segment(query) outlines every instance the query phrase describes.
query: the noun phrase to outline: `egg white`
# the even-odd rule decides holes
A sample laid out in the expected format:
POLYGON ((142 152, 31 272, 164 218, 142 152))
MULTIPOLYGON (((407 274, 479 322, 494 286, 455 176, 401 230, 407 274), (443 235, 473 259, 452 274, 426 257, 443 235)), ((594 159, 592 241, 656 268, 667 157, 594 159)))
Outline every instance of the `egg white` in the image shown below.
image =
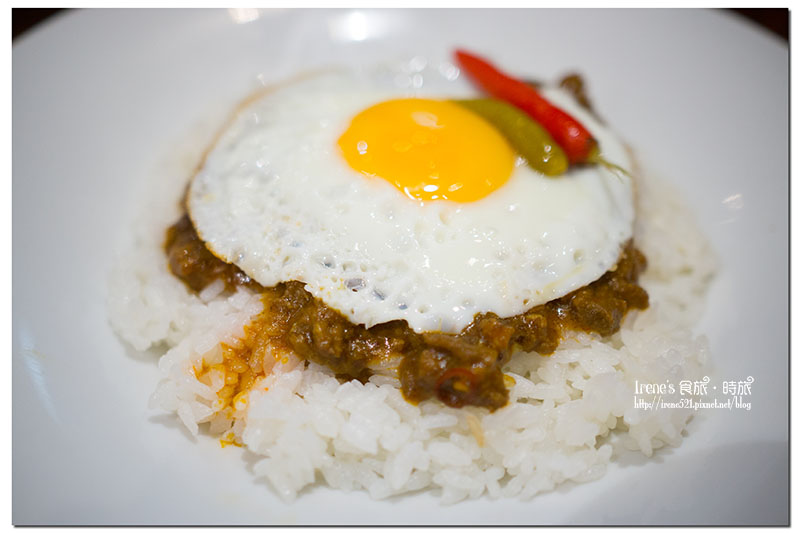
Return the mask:
MULTIPOLYGON (((634 211, 631 179, 600 167, 575 168, 557 179, 541 175, 519 161, 508 183, 482 200, 462 204, 446 201, 414 202, 383 179, 366 177, 349 167, 339 152, 337 142, 354 115, 377 102, 409 95, 379 76, 334 72, 316 75, 274 89, 243 108, 220 137, 190 185, 187 206, 198 233, 215 255, 236 265, 261 284, 269 287, 288 280, 303 281, 308 291, 358 324, 372 325, 402 318, 416 331, 458 332, 479 312, 493 312, 503 317, 518 314, 590 283, 614 266, 624 243, 632 236, 634 211)), ((544 96, 579 119, 599 141, 604 158, 627 169, 631 167, 624 145, 562 90, 543 89, 544 96)), ((412 92, 426 98, 468 94, 465 80, 437 80, 430 92, 424 83, 412 92)))

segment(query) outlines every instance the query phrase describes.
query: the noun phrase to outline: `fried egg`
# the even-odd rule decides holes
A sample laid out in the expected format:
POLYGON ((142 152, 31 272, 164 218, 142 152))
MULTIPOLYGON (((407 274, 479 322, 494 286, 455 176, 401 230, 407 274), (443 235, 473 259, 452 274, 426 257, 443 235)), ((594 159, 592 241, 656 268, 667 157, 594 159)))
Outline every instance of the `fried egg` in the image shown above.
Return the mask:
MULTIPOLYGON (((349 72, 325 72, 275 87, 246 104, 221 134, 190 185, 186 204, 197 231, 214 255, 235 264, 264 287, 292 280, 304 282, 309 292, 356 323, 367 326, 404 319, 414 331, 459 332, 481 311, 509 317, 564 295, 595 280, 615 265, 624 243, 632 236, 634 211, 631 179, 599 166, 575 167, 559 177, 548 177, 531 169, 487 121, 446 99, 471 94, 467 81, 451 75, 446 83, 415 83, 416 87, 400 88, 388 77, 349 72)), ((604 158, 626 169, 631 166, 623 144, 561 89, 542 89, 542 95, 580 120, 597 139, 604 158)))

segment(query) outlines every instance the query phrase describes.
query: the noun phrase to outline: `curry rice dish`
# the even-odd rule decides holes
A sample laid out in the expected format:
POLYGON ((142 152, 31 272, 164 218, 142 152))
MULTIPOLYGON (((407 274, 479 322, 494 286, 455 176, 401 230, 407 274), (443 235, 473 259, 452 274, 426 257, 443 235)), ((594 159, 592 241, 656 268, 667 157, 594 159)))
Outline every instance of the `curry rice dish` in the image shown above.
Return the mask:
MULTIPOLYGON (((223 444, 244 445, 262 458, 254 468, 284 498, 293 499, 302 488, 318 481, 343 490, 364 489, 376 498, 434 488, 446 503, 479 496, 528 498, 567 480, 586 481, 599 478, 614 455, 624 448, 650 454, 663 445, 678 445, 692 413, 685 410, 645 411, 634 408, 633 383, 701 377, 707 368, 707 347, 687 328, 702 307, 703 294, 714 269, 713 257, 678 195, 664 184, 636 171, 637 222, 610 265, 595 280, 515 314, 478 311, 462 329, 443 331, 419 331, 400 318, 365 326, 308 291, 304 282, 289 279, 265 287, 240 267, 216 257, 186 213, 186 199, 180 179, 162 183, 162 198, 174 198, 161 217, 141 227, 139 242, 113 273, 110 291, 111 320, 120 335, 138 349, 165 345, 159 364, 164 376, 151 400, 151 406, 175 412, 193 433, 203 426, 223 444)), ((563 85, 573 93, 573 114, 586 98, 578 79, 570 77, 563 85)))

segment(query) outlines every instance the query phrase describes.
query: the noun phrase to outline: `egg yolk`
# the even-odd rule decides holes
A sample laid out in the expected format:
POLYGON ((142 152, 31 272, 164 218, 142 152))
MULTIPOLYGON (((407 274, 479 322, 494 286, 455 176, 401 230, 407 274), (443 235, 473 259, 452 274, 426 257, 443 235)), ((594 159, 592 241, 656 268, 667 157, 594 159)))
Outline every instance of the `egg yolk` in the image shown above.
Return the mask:
POLYGON ((453 102, 411 98, 385 101, 368 108, 355 116, 346 132, 340 137, 338 144, 346 160, 351 167, 365 175, 383 178, 394 185, 409 197, 418 201, 443 200, 469 202, 481 199, 500 187, 509 179, 515 163, 515 153, 503 136, 489 123, 479 116, 453 102))

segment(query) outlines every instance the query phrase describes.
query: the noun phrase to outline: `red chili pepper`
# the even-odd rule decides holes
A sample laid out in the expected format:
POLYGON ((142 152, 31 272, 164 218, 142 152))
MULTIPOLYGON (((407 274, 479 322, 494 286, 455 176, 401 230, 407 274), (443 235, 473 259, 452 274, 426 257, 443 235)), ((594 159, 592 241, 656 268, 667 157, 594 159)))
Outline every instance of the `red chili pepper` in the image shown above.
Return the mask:
POLYGON ((467 398, 474 393, 474 390, 477 385, 477 378, 470 370, 463 368, 451 368, 444 372, 441 377, 437 380, 435 387, 435 391, 439 400, 451 407, 461 407, 467 404, 467 398))
POLYGON ((484 59, 460 49, 455 52, 458 63, 485 91, 495 97, 506 101, 525 112, 543 126, 564 151, 572 164, 579 163, 595 162, 598 155, 598 147, 597 142, 583 125, 569 114, 554 106, 544 98, 531 86, 500 71, 484 59))

